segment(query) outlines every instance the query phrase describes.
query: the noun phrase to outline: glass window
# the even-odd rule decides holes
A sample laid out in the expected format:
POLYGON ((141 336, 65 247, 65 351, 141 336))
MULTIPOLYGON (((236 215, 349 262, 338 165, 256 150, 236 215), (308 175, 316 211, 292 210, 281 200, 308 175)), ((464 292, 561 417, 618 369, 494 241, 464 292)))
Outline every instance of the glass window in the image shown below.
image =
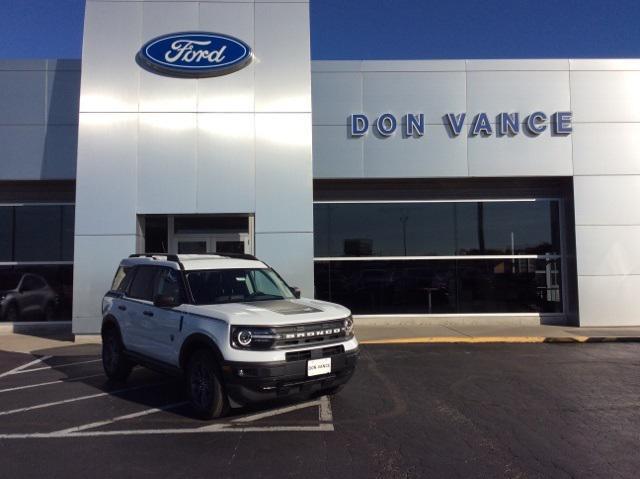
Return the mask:
POLYGON ((559 206, 558 201, 539 200, 539 201, 507 202, 474 202, 457 204, 457 251, 459 255, 513 255, 524 254, 529 255, 560 254, 559 221, 559 206))
POLYGON ((209 216, 204 215, 200 216, 176 216, 174 219, 174 230, 175 234, 205 234, 222 233, 232 231, 239 231, 244 232, 248 231, 249 220, 247 216, 209 216))
POLYGON ((15 208, 15 261, 45 261, 60 260, 61 244, 61 206, 23 206, 15 208))
POLYGON ((416 314, 530 312, 562 312, 560 260, 528 259, 501 259, 497 260, 431 260, 397 261, 319 261, 315 263, 316 297, 320 299, 336 302, 348 307, 356 314, 416 314))
POLYGON ((61 239, 62 243, 61 248, 61 255, 60 260, 65 261, 73 261, 74 245, 74 234, 75 212, 75 207, 71 205, 61 206, 62 211, 61 234, 61 239))
POLYGON ((157 296, 169 296, 176 299, 179 303, 183 302, 183 298, 180 273, 174 269, 168 268, 162 268, 157 276, 156 284, 154 294, 154 298, 157 296))
POLYGON ((14 207, 0 207, 0 261, 13 261, 13 215, 14 207))
POLYGON ((359 204, 316 204, 314 210, 315 234, 315 257, 390 256, 416 256, 453 255, 455 251, 455 203, 361 203, 359 204))
POLYGON ((271 269, 224 269, 220 270, 192 271, 187 273, 187 279, 196 304, 216 304, 234 302, 246 302, 270 300, 290 299, 294 297, 287 285, 271 269))
POLYGON ((136 269, 128 295, 133 298, 151 301, 153 300, 153 296, 155 277, 158 271, 158 267, 138 266, 136 269))
POLYGON ((0 266, 0 291, 15 290, 21 281, 26 281, 30 291, 37 291, 37 295, 22 296, 17 300, 27 300, 33 303, 27 312, 21 309, 19 320, 29 321, 41 320, 47 305, 53 305, 53 320, 71 320, 73 266, 69 265, 21 265, 19 266, 0 266))
POLYGON ((126 290, 131 282, 133 276, 134 268, 132 267, 122 267, 121 265, 118 269, 113 280, 111 290, 114 291, 118 291, 122 292, 126 290))

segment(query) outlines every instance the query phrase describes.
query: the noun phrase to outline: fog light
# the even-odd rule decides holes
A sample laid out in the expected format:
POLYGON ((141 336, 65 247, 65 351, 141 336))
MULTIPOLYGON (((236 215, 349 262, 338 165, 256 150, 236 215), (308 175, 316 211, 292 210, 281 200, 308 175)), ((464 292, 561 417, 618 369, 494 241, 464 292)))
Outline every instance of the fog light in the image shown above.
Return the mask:
POLYGON ((237 340, 239 345, 246 347, 250 345, 252 341, 252 335, 251 331, 247 330, 240 330, 237 335, 237 340))

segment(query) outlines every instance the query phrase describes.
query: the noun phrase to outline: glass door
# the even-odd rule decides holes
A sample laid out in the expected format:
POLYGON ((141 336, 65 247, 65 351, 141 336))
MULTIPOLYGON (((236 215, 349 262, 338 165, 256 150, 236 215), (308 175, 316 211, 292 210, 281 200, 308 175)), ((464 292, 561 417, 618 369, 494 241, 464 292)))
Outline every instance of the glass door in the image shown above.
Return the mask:
POLYGON ((232 233, 228 234, 223 234, 206 235, 192 234, 188 234, 174 235, 171 251, 180 254, 193 254, 212 253, 216 252, 221 253, 250 253, 249 233, 232 233))

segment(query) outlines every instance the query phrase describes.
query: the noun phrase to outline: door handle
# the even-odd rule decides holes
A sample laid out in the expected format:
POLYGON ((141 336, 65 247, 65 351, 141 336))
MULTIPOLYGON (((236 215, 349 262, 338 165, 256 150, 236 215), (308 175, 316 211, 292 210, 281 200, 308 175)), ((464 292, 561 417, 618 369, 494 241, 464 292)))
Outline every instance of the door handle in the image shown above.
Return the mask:
POLYGON ((127 307, 126 309, 126 306, 121 305, 117 307, 119 308, 118 309, 122 311, 126 311, 127 307))
POLYGON ((151 311, 145 311, 142 313, 146 316, 150 316, 150 317, 154 316, 154 313, 151 311))

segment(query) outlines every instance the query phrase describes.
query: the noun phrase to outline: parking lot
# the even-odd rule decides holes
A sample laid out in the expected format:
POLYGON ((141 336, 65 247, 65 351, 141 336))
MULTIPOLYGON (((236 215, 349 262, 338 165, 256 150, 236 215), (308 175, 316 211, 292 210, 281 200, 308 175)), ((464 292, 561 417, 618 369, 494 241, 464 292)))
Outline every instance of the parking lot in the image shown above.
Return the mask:
POLYGON ((102 374, 98 345, 82 345, 39 351, 34 355, 0 352, 0 477, 204 477, 636 477, 640 462, 640 344, 528 345, 365 345, 355 377, 339 396, 269 404, 235 411, 227 419, 207 422, 193 418, 178 381, 137 367, 127 384, 110 384, 102 374))

